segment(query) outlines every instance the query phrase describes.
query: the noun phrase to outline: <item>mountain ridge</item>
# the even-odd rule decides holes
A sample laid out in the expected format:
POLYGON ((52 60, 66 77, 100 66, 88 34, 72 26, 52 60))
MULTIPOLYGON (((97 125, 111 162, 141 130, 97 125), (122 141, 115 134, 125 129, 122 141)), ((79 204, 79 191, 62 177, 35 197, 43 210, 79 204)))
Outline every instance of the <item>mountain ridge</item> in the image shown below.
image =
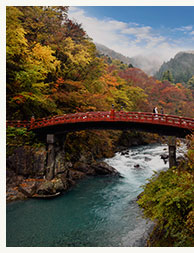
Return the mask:
POLYGON ((111 57, 111 58, 120 60, 121 61, 126 64, 131 64, 135 67, 142 69, 146 74, 150 75, 154 75, 159 69, 163 62, 160 59, 139 55, 132 57, 124 56, 124 55, 113 50, 109 48, 108 47, 98 43, 95 43, 97 50, 100 54, 111 57))
POLYGON ((163 63, 158 71, 157 73, 156 71, 155 77, 161 80, 164 72, 168 70, 171 72, 175 83, 182 83, 186 84, 193 75, 194 77, 194 51, 192 50, 188 50, 190 51, 184 51, 178 52, 175 56, 168 61, 163 63))

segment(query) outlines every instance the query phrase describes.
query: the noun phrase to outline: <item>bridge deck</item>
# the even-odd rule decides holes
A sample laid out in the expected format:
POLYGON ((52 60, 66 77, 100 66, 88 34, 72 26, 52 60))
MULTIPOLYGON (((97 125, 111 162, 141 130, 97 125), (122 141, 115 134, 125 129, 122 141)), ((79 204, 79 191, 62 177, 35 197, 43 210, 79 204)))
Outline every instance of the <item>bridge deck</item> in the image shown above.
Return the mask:
MULTIPOLYGON (((44 118, 28 121, 7 121, 8 126, 22 127, 26 127, 30 130, 36 130, 41 129, 47 131, 49 128, 57 131, 57 127, 63 126, 63 128, 67 127, 69 129, 70 126, 77 125, 76 130, 86 129, 90 127, 94 128, 95 124, 101 128, 106 125, 110 128, 110 122, 114 123, 113 129, 122 129, 122 124, 127 126, 127 123, 131 126, 142 126, 142 131, 145 127, 149 132, 149 127, 159 129, 165 128, 177 130, 194 130, 194 119, 190 118, 176 116, 172 115, 160 114, 156 114, 145 112, 132 112, 116 111, 112 110, 107 112, 93 112, 79 113, 59 115, 51 117, 44 118), (104 124, 99 125, 103 122, 104 124)), ((107 127, 104 128, 107 129, 107 127)))

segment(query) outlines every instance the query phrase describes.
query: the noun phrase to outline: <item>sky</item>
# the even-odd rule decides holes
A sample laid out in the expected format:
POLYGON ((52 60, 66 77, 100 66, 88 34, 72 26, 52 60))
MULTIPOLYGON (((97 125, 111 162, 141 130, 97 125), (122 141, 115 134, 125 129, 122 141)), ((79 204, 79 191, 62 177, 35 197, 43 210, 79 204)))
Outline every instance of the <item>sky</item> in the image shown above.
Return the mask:
POLYGON ((82 26, 87 33, 93 40, 93 41, 104 45, 117 52, 121 53, 126 56, 132 57, 140 55, 156 59, 161 62, 166 61, 173 57, 177 52, 181 51, 194 50, 194 6, 79 6, 81 7, 74 6, 69 8, 69 18, 73 19, 82 24, 82 26))

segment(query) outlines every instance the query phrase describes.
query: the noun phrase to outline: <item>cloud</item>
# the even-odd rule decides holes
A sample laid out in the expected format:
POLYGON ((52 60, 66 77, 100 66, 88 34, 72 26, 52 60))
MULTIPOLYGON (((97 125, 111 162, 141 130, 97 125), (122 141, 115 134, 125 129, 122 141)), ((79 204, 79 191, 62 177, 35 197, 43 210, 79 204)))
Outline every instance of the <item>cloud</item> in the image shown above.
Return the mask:
POLYGON ((177 31, 187 32, 192 30, 194 28, 190 25, 188 26, 182 26, 178 28, 173 29, 177 31))
MULTIPOLYGON (((160 35, 164 33, 159 33, 159 31, 155 31, 151 26, 146 26, 143 24, 122 22, 111 18, 98 19, 98 18, 89 16, 81 7, 70 7, 69 12, 69 18, 73 19, 82 24, 82 26, 87 33, 93 40, 93 41, 104 45, 126 56, 131 57, 141 55, 143 56, 157 59, 157 61, 161 63, 168 60, 176 54, 177 52, 185 50, 182 45, 181 40, 171 38, 169 35, 160 35)), ((192 26, 182 26, 173 30, 182 31, 186 31, 193 35, 192 26)))

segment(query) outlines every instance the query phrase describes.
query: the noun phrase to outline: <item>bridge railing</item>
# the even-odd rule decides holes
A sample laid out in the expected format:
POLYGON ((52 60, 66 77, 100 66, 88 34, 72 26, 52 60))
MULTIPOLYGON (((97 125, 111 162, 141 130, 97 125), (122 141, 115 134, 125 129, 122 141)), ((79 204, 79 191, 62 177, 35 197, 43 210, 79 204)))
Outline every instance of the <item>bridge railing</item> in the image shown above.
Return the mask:
POLYGON ((112 110, 103 112, 99 111, 93 112, 83 112, 71 114, 58 115, 51 117, 43 118, 34 120, 30 122, 28 121, 7 121, 7 125, 10 125, 18 127, 26 127, 30 129, 40 128, 43 127, 61 124, 92 121, 120 121, 149 123, 154 124, 167 125, 176 126, 184 128, 194 129, 194 119, 172 115, 160 114, 155 114, 147 112, 132 112, 116 111, 112 110))
POLYGON ((23 128, 29 128, 30 126, 30 122, 26 120, 25 121, 15 120, 7 120, 6 123, 6 127, 10 126, 14 127, 23 128))
POLYGON ((190 128, 194 128, 194 120, 190 118, 185 117, 181 117, 173 115, 160 114, 156 114, 144 112, 115 112, 115 118, 117 121, 119 120, 139 122, 146 122, 155 124, 172 125, 176 125, 182 127, 188 126, 190 128))
POLYGON ((88 113, 83 113, 67 114, 55 116, 51 118, 47 118, 39 119, 36 120, 31 127, 32 128, 47 126, 52 125, 68 123, 82 122, 91 121, 100 121, 110 119, 110 112, 86 112, 88 113))

